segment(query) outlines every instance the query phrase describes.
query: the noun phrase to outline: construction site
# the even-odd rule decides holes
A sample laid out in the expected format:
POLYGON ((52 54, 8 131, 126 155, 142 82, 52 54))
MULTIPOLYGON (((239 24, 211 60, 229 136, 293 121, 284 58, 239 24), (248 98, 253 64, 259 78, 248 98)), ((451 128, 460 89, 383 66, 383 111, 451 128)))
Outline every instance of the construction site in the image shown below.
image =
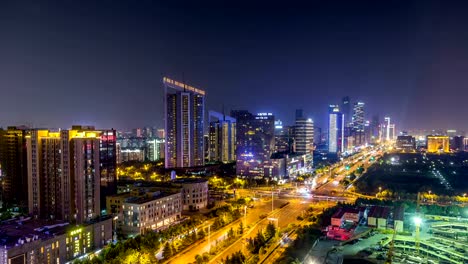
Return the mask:
MULTIPOLYGON (((452 217, 419 213, 419 201, 415 212, 404 213, 398 208, 371 206, 367 210, 345 209, 339 210, 332 218, 332 225, 327 228, 327 236, 322 238, 311 251, 305 263, 393 263, 397 264, 410 263, 448 263, 461 264, 468 263, 468 217, 452 217), (352 228, 345 229, 351 224, 352 228)), ((467 210, 464 206, 461 211, 467 210)))

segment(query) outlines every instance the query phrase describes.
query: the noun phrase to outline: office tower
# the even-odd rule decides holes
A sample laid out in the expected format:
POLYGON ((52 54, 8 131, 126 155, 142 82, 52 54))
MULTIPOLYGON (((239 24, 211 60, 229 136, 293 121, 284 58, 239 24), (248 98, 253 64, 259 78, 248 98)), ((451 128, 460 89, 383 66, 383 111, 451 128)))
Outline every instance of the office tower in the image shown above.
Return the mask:
POLYGON ((187 167, 200 166, 204 165, 204 118, 205 96, 205 91, 201 90, 180 82, 164 77, 163 81, 165 92, 165 128, 166 134, 165 140, 166 144, 165 155, 165 168, 187 167))
POLYGON ((328 125, 329 129, 328 140, 328 147, 329 153, 338 153, 344 151, 344 125, 343 114, 341 113, 338 105, 329 105, 329 120, 328 125))
MULTIPOLYGON (((117 194, 117 157, 116 134, 116 130, 112 129, 108 130, 100 130, 100 162, 100 203, 104 209, 106 200, 106 196, 109 196, 117 194)), ((80 127, 75 127, 76 129, 80 129, 80 127)))
POLYGON ((447 153, 450 151, 449 142, 449 138, 448 136, 444 136, 428 135, 426 139, 427 145, 427 152, 430 153, 447 153))
POLYGON ((388 131, 389 136, 389 140, 395 140, 396 136, 396 131, 395 124, 389 124, 387 129, 388 131))
POLYGON ((261 113, 254 115, 245 110, 235 110, 231 112, 231 116, 235 118, 237 122, 236 129, 236 160, 236 171, 238 176, 259 177, 270 177, 270 172, 267 167, 270 162, 270 157, 274 150, 275 143, 274 132, 274 116, 270 113, 261 113))
POLYGON ((379 119, 378 115, 374 115, 370 123, 370 138, 372 143, 376 143, 378 141, 376 140, 380 140, 380 126, 379 119))
POLYGON ((365 144, 364 126, 365 125, 364 114, 364 105, 366 105, 362 102, 356 102, 353 107, 352 126, 352 133, 354 137, 355 144, 353 145, 358 146, 360 146, 365 144))
POLYGON ((0 167, 3 180, 2 193, 0 197, 2 198, 4 205, 9 206, 15 205, 23 208, 27 208, 27 164, 26 141, 26 136, 28 132, 27 127, 16 127, 12 126, 7 128, 7 130, 0 130, 0 167))
POLYGON ((296 119, 294 129, 295 148, 296 148, 295 152, 299 154, 312 154, 313 150, 314 131, 313 128, 314 127, 312 119, 308 118, 304 118, 302 111, 302 109, 298 109, 300 110, 296 110, 296 119), (297 114, 300 113, 300 115, 297 114))
POLYGON ((227 163, 236 160, 235 152, 236 140, 236 120, 229 116, 213 111, 209 111, 210 126, 209 129, 209 160, 227 163))
POLYGON ((391 139, 390 136, 390 117, 385 117, 384 120, 385 122, 383 126, 385 134, 384 135, 386 141, 389 141, 391 139))
POLYGON ((29 211, 35 218, 65 220, 75 222, 79 224, 90 221, 100 215, 100 191, 101 187, 100 160, 100 153, 101 131, 90 130, 89 126, 82 129, 63 130, 58 132, 46 130, 32 130, 31 134, 27 136, 27 144, 28 174, 29 211))
POLYGON ((313 141, 316 146, 321 145, 324 141, 324 139, 322 133, 322 128, 315 125, 314 126, 314 139, 313 141))
POLYGON ((275 145, 274 152, 289 153, 295 152, 294 135, 294 127, 288 126, 283 126, 283 124, 281 120, 275 120, 275 133, 274 131, 275 139, 275 145))
POLYGON ((349 96, 344 96, 346 97, 343 97, 341 105, 341 113, 343 114, 344 118, 344 127, 351 126, 352 122, 351 109, 351 102, 349 96))
POLYGON ((363 102, 355 102, 353 108, 352 125, 355 131, 356 130, 362 130, 364 126, 365 121, 364 118, 364 109, 365 103, 363 102))
POLYGON ((147 140, 147 148, 146 146, 147 151, 146 152, 147 156, 147 160, 152 161, 157 161, 161 159, 164 159, 164 149, 165 143, 163 138, 152 138, 154 139, 147 140))

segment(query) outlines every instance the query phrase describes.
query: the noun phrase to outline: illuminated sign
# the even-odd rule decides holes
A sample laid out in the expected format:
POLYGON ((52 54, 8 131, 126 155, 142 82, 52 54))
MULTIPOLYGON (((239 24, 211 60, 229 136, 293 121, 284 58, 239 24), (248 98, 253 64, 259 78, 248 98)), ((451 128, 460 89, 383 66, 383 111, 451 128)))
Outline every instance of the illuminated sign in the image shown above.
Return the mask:
POLYGON ((163 83, 168 86, 175 89, 179 89, 191 91, 197 93, 201 95, 205 95, 205 91, 194 87, 181 82, 176 81, 166 77, 163 78, 163 83))

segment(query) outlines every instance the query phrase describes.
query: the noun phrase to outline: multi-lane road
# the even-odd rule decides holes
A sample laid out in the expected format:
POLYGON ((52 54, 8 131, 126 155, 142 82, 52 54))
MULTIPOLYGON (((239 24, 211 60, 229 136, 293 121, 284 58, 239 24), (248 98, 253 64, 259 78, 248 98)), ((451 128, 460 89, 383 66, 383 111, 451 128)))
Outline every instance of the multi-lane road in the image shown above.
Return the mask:
MULTIPOLYGON (((254 237, 258 231, 264 229, 269 221, 273 221, 279 228, 284 230, 288 225, 293 223, 298 224, 302 222, 296 218, 303 214, 309 207, 313 203, 319 201, 330 201, 329 207, 333 205, 338 201, 353 202, 356 197, 343 196, 346 187, 338 183, 346 177, 346 166, 349 165, 349 171, 354 171, 359 167, 363 167, 365 171, 371 164, 371 157, 376 160, 382 155, 382 151, 373 149, 367 149, 359 153, 342 161, 331 168, 332 172, 338 175, 333 178, 328 175, 318 175, 316 179, 317 183, 322 183, 311 193, 298 192, 296 188, 288 189, 279 189, 271 190, 263 188, 237 190, 237 197, 255 197, 254 208, 247 208, 247 214, 240 219, 230 224, 215 232, 211 232, 210 237, 198 242, 171 258, 168 263, 191 263, 195 261, 195 256, 209 251, 211 241, 211 248, 226 238, 228 232, 231 228, 237 230, 241 221, 245 223, 244 226, 245 230, 243 235, 237 239, 210 260, 210 263, 221 263, 221 261, 235 252, 242 251, 246 252, 245 246, 247 238, 254 237), (280 208, 285 202, 290 202, 287 206, 280 208), (273 212, 272 209, 272 192, 273 194, 273 212), (261 215, 268 215, 264 218, 260 218, 261 215)), ((274 252, 268 258, 268 262, 273 261, 280 255, 274 252)))

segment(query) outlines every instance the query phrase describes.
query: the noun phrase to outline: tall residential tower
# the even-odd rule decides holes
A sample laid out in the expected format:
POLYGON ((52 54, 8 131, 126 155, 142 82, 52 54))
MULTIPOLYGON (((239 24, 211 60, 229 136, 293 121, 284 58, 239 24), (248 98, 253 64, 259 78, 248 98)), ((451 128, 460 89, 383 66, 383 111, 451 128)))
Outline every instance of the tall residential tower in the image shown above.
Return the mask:
POLYGON ((166 145, 165 154, 165 168, 189 167, 200 166, 204 165, 204 127, 205 91, 199 89, 183 83, 164 77, 163 81, 165 93, 165 129, 166 133, 165 138, 166 145))
POLYGON ((209 111, 210 126, 209 129, 209 160, 212 161, 224 162, 225 163, 236 160, 235 155, 236 133, 236 120, 229 116, 213 111, 209 111))

